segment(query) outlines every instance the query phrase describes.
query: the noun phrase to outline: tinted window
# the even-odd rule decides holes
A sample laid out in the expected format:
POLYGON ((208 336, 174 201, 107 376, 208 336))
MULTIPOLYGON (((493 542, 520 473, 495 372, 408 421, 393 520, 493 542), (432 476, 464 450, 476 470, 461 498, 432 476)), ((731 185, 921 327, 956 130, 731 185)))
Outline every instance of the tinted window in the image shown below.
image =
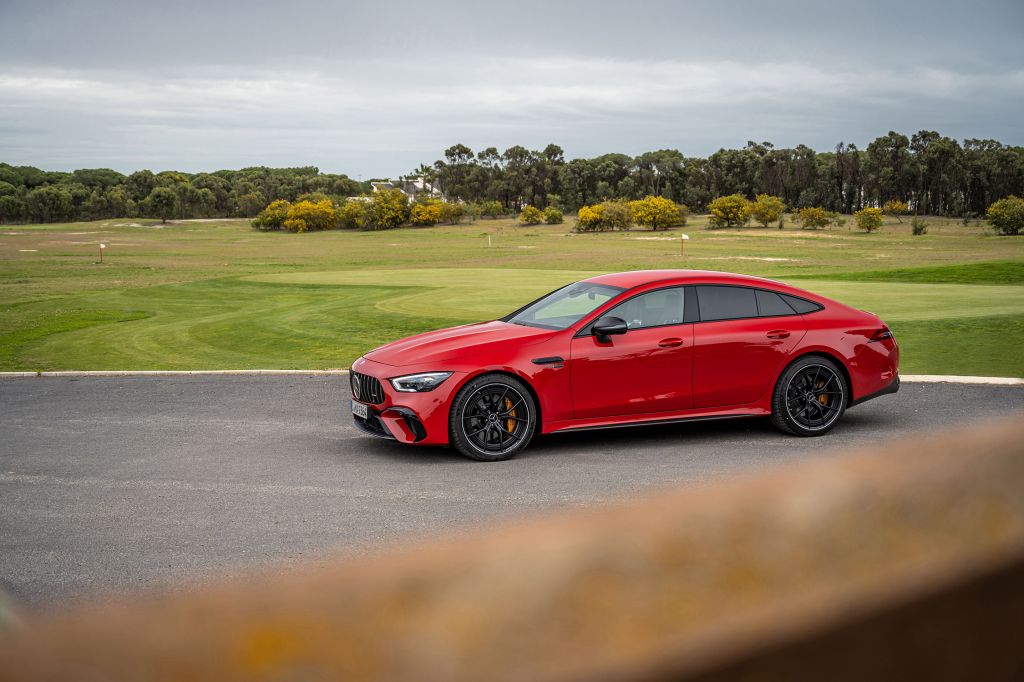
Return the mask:
POLYGON ((822 308, 820 305, 807 300, 785 294, 781 294, 782 297, 797 313, 804 314, 816 311, 822 308))
POLYGON ((758 316, 754 290, 749 288, 728 286, 706 286, 697 286, 701 320, 705 321, 754 317, 758 316))
POLYGON ((682 288, 667 288, 646 293, 635 297, 617 306, 605 315, 618 317, 625 320, 629 329, 681 324, 684 318, 684 296, 682 288))
POLYGON ((791 315, 795 312, 777 293, 761 290, 757 290, 756 295, 759 312, 761 317, 791 315))

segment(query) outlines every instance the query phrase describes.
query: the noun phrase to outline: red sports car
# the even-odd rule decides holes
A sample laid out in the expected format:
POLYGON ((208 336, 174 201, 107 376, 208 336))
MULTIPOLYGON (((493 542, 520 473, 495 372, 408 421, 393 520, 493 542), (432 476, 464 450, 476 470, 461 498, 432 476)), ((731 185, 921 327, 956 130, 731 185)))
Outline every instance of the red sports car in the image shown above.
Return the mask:
POLYGON ((818 436, 832 429, 848 407, 899 390, 898 348, 891 330, 875 315, 769 279, 709 271, 662 270, 606 274, 565 286, 497 320, 425 333, 381 346, 355 361, 350 376, 353 397, 351 408, 357 427, 376 436, 419 445, 450 445, 469 458, 487 461, 505 460, 524 449, 536 434, 698 420, 766 416, 783 432, 804 436, 818 436))

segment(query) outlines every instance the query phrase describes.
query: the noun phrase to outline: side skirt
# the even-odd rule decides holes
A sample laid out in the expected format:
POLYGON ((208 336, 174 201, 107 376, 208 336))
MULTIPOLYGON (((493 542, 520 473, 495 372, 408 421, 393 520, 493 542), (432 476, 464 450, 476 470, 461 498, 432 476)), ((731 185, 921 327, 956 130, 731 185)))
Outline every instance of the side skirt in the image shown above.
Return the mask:
POLYGON ((574 426, 566 426, 555 429, 546 433, 557 433, 602 430, 656 425, 685 423, 694 422, 763 417, 768 415, 760 413, 739 413, 737 414, 707 415, 701 416, 644 419, 618 423, 574 426))

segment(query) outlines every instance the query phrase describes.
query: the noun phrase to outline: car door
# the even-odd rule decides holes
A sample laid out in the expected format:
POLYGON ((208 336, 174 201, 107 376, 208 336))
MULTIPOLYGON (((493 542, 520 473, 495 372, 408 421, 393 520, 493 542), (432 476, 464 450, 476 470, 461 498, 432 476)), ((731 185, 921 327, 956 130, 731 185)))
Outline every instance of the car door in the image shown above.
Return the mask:
POLYGON ((600 338, 591 334, 589 325, 572 339, 570 356, 571 388, 575 417, 581 419, 682 410, 692 406, 691 369, 693 346, 693 325, 685 314, 685 287, 668 287, 635 296, 601 315, 618 317, 626 321, 628 330, 624 334, 600 338))
POLYGON ((694 328, 693 384, 694 408, 704 408, 746 405, 758 401, 770 388, 770 382, 787 360, 790 353, 806 332, 804 321, 775 293, 742 286, 697 285, 696 290, 701 320, 694 328))

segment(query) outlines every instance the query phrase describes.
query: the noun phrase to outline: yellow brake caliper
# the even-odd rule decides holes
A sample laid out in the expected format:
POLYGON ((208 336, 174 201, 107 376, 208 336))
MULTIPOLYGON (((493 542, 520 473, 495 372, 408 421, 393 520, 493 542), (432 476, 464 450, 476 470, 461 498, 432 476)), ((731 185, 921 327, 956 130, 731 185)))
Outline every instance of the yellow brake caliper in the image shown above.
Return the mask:
MULTIPOLYGON (((818 398, 819 403, 826 406, 828 405, 829 395, 822 393, 824 394, 819 395, 818 398)), ((815 387, 820 390, 824 388, 827 382, 823 381, 815 387)))
POLYGON ((509 433, 513 433, 515 424, 515 420, 513 418, 517 416, 516 412, 513 408, 513 404, 510 399, 506 397, 505 400, 505 409, 509 411, 509 419, 506 420, 506 428, 509 433))

